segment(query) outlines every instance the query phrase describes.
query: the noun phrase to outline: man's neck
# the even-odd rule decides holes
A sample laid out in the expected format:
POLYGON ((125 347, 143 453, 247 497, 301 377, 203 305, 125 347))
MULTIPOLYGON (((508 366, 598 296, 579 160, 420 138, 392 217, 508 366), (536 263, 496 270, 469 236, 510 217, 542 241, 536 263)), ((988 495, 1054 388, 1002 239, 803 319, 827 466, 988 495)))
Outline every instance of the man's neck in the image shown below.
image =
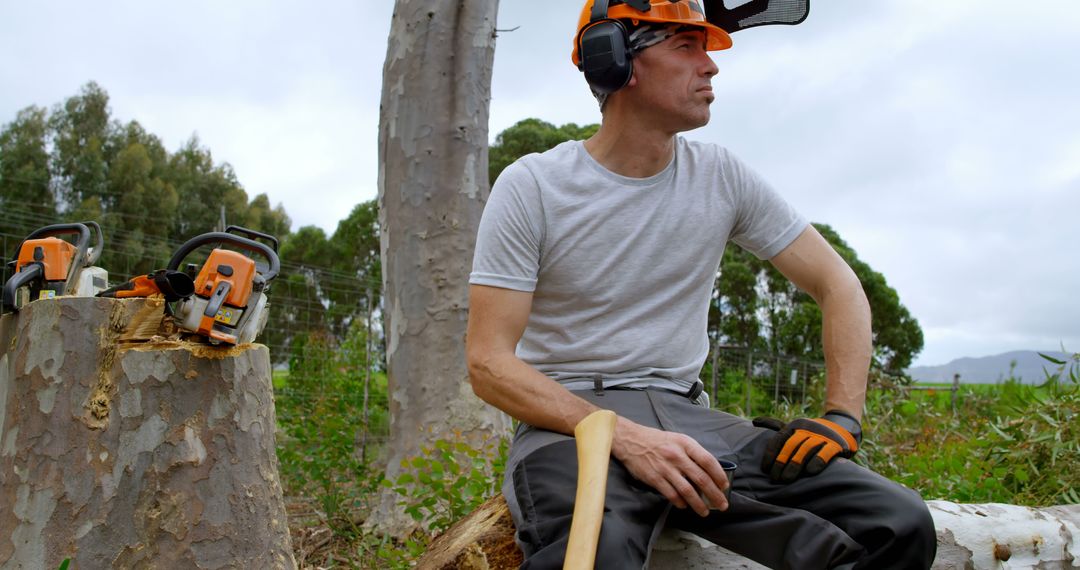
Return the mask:
POLYGON ((673 158, 675 137, 673 133, 662 132, 627 123, 616 123, 606 120, 597 132, 584 143, 585 149, 593 159, 610 171, 623 176, 637 178, 646 178, 657 174, 664 170, 673 158))

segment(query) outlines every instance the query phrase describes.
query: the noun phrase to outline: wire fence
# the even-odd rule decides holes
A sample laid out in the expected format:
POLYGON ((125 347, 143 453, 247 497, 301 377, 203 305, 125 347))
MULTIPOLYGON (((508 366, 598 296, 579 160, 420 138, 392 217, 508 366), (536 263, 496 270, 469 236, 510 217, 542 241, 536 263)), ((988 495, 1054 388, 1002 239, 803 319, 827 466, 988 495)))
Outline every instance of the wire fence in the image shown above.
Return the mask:
POLYGON ((711 397, 712 407, 749 416, 771 410, 778 402, 804 403, 812 393, 812 388, 823 380, 825 364, 819 361, 770 353, 739 346, 720 345, 712 346, 702 378, 711 397))

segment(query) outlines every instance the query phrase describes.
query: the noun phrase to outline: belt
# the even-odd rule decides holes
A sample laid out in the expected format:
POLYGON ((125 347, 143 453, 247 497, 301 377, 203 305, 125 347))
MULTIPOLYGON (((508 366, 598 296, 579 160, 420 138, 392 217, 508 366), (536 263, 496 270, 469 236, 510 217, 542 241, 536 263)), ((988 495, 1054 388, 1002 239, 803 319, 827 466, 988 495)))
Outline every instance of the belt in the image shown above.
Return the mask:
POLYGON ((603 377, 598 374, 593 376, 593 390, 596 395, 602 396, 605 390, 646 390, 650 389, 671 392, 688 398, 691 402, 709 407, 707 395, 702 403, 701 399, 704 394, 704 383, 699 379, 695 379, 690 388, 685 390, 661 386, 633 387, 615 386, 605 388, 603 384, 603 377))

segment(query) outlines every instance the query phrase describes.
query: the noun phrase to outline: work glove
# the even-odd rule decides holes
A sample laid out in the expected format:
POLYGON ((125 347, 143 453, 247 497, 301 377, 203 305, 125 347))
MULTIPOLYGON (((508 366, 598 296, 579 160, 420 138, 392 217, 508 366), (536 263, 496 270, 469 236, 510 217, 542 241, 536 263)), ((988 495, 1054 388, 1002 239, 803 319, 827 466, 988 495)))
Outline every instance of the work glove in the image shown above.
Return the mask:
POLYGON ((766 445, 762 468, 775 481, 790 483, 802 475, 817 475, 837 456, 850 458, 857 452, 862 433, 861 424, 853 417, 844 412, 834 410, 817 419, 801 418, 786 424, 775 418, 765 417, 754 418, 753 425, 778 431, 766 445))
POLYGON ((186 274, 178 271, 161 269, 148 274, 134 277, 125 282, 105 290, 97 294, 98 297, 126 298, 137 297, 147 297, 157 294, 163 294, 167 302, 173 302, 191 296, 194 291, 194 284, 192 278, 186 274))

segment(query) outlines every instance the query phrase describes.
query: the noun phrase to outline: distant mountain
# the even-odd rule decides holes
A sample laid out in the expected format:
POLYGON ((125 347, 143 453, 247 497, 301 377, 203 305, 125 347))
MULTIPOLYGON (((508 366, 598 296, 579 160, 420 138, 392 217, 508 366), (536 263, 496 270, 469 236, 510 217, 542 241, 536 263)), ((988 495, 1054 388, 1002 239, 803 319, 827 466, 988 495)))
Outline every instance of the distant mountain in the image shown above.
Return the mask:
MULTIPOLYGON (((1015 361, 1015 368, 1011 371, 1012 376, 1028 384, 1036 384, 1045 381, 1044 368, 1052 372, 1056 371, 1057 366, 1041 357, 1037 351, 1013 351, 998 355, 974 358, 968 357, 956 359, 944 365, 911 367, 906 371, 917 382, 937 383, 952 382, 954 374, 960 373, 962 383, 992 383, 1003 382, 1009 378, 1011 365, 1015 361)), ((1049 356, 1062 360, 1069 359, 1069 354, 1056 351, 1041 351, 1049 356)))

